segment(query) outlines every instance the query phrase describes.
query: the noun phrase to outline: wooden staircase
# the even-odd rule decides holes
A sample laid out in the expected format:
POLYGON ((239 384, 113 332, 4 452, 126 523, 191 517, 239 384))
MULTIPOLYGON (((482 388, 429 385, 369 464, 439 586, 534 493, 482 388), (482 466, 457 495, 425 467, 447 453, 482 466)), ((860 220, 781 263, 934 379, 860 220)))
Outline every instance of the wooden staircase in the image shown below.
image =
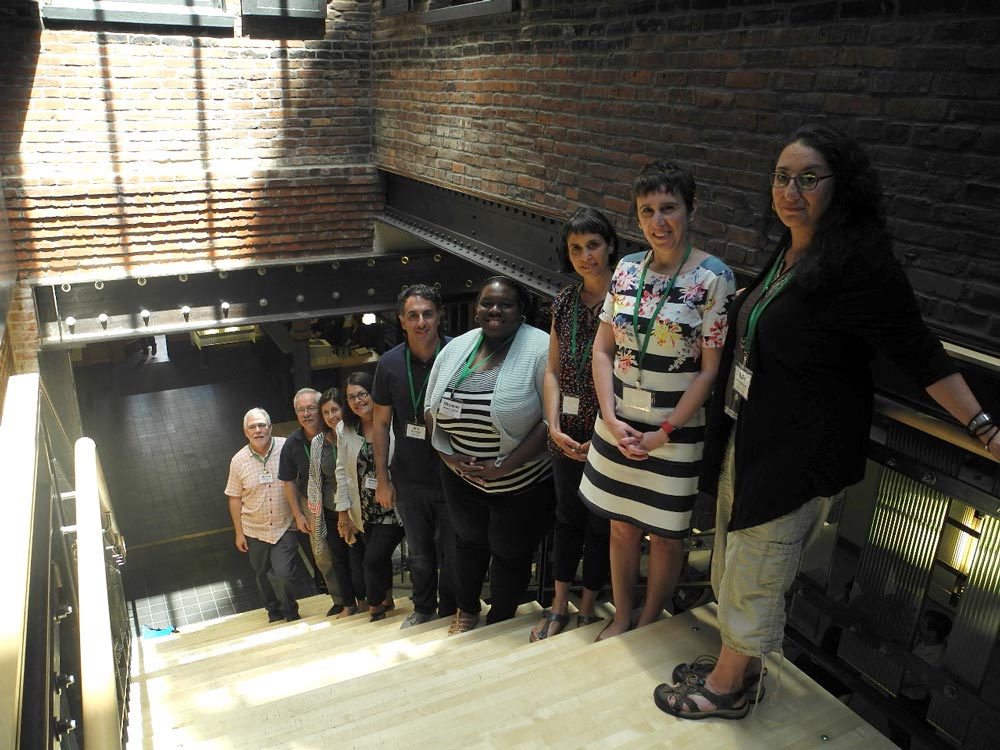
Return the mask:
POLYGON ((401 605, 381 623, 369 623, 367 613, 340 620, 325 617, 328 596, 301 601, 302 621, 269 625, 262 610, 185 628, 181 633, 135 643, 131 692, 128 750, 233 750, 361 748, 464 748, 528 749, 569 748, 740 748, 826 750, 893 748, 892 743, 786 661, 769 661, 766 699, 743 721, 681 721, 660 712, 650 698, 655 685, 666 680, 675 664, 718 649, 713 604, 595 645, 601 622, 530 645, 527 635, 540 610, 537 605, 524 605, 513 620, 447 638, 448 621, 439 620, 402 631, 398 628, 410 607, 401 605))

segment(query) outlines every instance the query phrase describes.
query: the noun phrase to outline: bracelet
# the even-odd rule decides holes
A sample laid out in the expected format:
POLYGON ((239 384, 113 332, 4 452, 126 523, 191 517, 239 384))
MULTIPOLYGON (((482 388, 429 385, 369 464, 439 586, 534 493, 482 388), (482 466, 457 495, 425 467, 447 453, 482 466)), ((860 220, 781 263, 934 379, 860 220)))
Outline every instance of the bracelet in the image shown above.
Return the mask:
POLYGON ((967 423, 966 428, 967 433, 972 437, 978 437, 985 428, 995 425, 993 418, 985 411, 982 410, 977 414, 967 423))
POLYGON ((668 435, 668 436, 676 430, 677 428, 672 424, 668 421, 664 421, 664 422, 660 424, 660 429, 668 435))
MULTIPOLYGON (((1000 431, 1000 426, 995 425, 991 425, 993 429, 992 430, 988 437, 983 443, 984 449, 989 453, 989 448, 992 443, 1000 431)), ((985 433, 985 429, 979 433, 980 435, 985 433)))

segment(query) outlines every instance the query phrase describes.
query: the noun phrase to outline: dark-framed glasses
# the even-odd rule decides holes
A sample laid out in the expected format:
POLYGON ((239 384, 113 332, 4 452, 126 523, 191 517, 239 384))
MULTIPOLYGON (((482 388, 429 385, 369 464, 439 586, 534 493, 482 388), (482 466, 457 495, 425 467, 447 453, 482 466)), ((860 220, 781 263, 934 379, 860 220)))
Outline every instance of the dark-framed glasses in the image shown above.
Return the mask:
POLYGON ((365 400, 369 398, 369 393, 363 390, 353 394, 349 394, 345 397, 348 402, 355 402, 365 400))
POLYGON ((810 191, 816 188, 820 181, 833 177, 832 174, 819 176, 811 172, 805 172, 793 176, 783 172, 773 172, 768 174, 768 179, 771 186, 777 188, 786 188, 793 180, 800 191, 810 191))

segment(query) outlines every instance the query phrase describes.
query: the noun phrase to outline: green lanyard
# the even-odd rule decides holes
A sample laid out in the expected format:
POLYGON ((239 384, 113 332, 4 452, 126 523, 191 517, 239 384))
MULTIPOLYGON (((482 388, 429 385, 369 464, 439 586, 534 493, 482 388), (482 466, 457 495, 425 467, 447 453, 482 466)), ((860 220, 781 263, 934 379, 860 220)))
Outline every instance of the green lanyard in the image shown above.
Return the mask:
MULTIPOLYGON (((674 286, 677 278, 692 252, 689 244, 683 258, 675 273, 671 277, 667 287, 661 296, 652 316, 640 349, 636 363, 637 369, 641 374, 642 366, 654 325, 657 320, 662 308, 674 286)), ((638 322, 639 324, 639 310, 643 292, 646 272, 653 258, 651 252, 649 257, 642 269, 639 280, 633 313, 633 330, 637 344, 640 340, 638 322)))
POLYGON ((452 389, 453 393, 458 389, 462 382, 474 372, 478 370, 495 354, 504 348, 515 339, 516 333, 505 341, 495 350, 476 365, 471 366, 485 337, 481 334, 473 349, 465 362, 452 389))
POLYGON ((251 455, 261 461, 262 464, 266 464, 270 457, 273 451, 274 447, 274 439, 273 436, 266 456, 262 457, 258 454, 250 447, 251 455))
POLYGON ((746 331, 742 340, 742 345, 744 352, 743 363, 745 364, 749 359, 754 340, 754 336, 759 319, 766 308, 770 303, 784 288, 794 273, 794 269, 777 279, 777 283, 772 286, 779 268, 783 262, 784 254, 783 252, 773 265, 764 282, 764 292, 757 301, 750 313, 746 331))
MULTIPOLYGON (((425 373, 423 382, 420 388, 419 395, 414 386, 411 363, 411 351, 408 345, 405 349, 406 368, 415 424, 417 422, 419 413, 420 406, 424 399, 424 391, 429 374, 429 370, 425 373)), ((440 351, 441 347, 439 340, 433 356, 431 360, 432 362, 440 351)))
POLYGON ((577 288, 575 308, 571 331, 571 356, 576 362, 576 384, 580 383, 593 343, 593 339, 589 340, 580 357, 577 360, 577 338, 578 326, 582 304, 581 294, 582 286, 577 288))

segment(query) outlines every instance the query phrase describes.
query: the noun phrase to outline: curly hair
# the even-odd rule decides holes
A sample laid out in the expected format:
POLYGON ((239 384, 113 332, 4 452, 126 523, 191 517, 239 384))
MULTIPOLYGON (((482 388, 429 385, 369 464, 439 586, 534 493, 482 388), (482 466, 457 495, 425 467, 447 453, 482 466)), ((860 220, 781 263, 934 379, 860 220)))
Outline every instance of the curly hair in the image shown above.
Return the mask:
MULTIPOLYGON (((782 149, 794 143, 800 143, 818 152, 832 171, 834 192, 831 204, 818 221, 809 250, 796 265, 795 282, 811 292, 823 291, 838 283, 847 268, 858 258, 868 254, 892 251, 892 242, 886 226, 879 176, 863 148, 853 139, 825 123, 812 123, 799 128, 784 145, 782 149)), ((779 246, 788 247, 791 241, 790 230, 782 225, 775 211, 771 192, 768 188, 762 226, 762 241, 767 244, 776 227, 781 227, 779 246)))

